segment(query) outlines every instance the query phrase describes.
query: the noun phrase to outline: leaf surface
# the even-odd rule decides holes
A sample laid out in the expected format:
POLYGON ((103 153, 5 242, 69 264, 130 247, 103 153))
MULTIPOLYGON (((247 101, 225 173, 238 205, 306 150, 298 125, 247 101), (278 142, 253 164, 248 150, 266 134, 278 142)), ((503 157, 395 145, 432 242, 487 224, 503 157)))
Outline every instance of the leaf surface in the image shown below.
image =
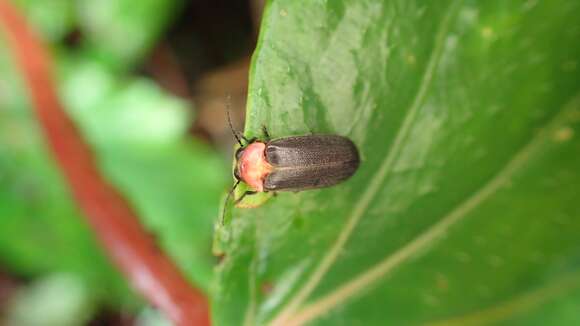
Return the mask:
POLYGON ((265 12, 258 47, 254 55, 249 93, 246 137, 260 136, 264 124, 273 137, 319 133, 344 134, 358 145, 363 162, 355 176, 346 183, 328 189, 295 193, 282 193, 257 209, 234 209, 232 222, 218 233, 228 240, 215 289, 214 318, 217 324, 338 325, 523 323, 578 323, 580 298, 580 194, 580 136, 580 22, 574 17, 580 10, 579 3, 483 1, 353 1, 301 2, 283 0, 271 2, 265 12))

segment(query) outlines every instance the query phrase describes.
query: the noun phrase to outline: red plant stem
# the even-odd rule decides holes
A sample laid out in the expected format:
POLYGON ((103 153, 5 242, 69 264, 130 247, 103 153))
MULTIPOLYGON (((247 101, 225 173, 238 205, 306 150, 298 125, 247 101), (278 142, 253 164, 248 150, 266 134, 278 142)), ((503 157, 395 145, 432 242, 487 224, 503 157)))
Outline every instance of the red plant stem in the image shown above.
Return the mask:
POLYGON ((6 0, 0 0, 0 26, 4 30, 17 62, 22 72, 32 100, 33 105, 48 142, 75 199, 111 258, 125 274, 136 289, 142 293, 152 304, 160 309, 177 325, 210 325, 208 304, 203 294, 191 286, 177 268, 156 245, 154 240, 141 225, 135 213, 121 196, 103 177, 96 166, 94 157, 73 123, 66 114, 56 94, 52 73, 50 57, 39 38, 28 25, 22 15, 6 0))

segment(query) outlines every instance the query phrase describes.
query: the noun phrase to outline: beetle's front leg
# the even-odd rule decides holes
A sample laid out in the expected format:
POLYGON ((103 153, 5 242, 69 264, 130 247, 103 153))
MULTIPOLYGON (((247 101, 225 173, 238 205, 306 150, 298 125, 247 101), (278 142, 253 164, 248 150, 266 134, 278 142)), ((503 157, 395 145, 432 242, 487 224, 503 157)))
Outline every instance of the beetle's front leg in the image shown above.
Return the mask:
POLYGON ((241 198, 236 199, 234 203, 234 205, 236 205, 240 202, 248 195, 253 195, 258 193, 255 191, 246 191, 239 197, 241 198))

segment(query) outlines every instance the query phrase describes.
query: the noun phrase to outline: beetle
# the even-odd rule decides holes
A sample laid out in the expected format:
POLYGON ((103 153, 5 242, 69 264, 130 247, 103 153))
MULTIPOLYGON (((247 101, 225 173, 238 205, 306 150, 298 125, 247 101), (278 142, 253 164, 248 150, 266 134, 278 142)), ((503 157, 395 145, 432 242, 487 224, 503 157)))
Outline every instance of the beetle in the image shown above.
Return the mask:
POLYGON ((281 191, 301 191, 332 186, 341 182, 352 176, 357 169, 359 164, 358 150, 352 141, 346 137, 335 135, 308 135, 304 136, 293 136, 264 141, 254 140, 244 147, 240 147, 236 153, 236 164, 234 170, 234 177, 239 181, 243 181, 253 189, 249 194, 256 192, 281 191))
POLYGON ((235 164, 233 172, 236 182, 226 198, 226 202, 240 182, 246 183, 252 190, 245 191, 239 198, 235 200, 235 204, 239 203, 245 196, 255 194, 259 192, 298 191, 328 187, 335 185, 348 179, 357 171, 360 162, 358 149, 350 139, 339 135, 313 135, 293 136, 271 139, 265 127, 263 126, 264 140, 259 140, 255 138, 248 140, 243 135, 239 135, 232 127, 228 111, 228 121, 235 137, 240 146, 235 153, 235 164), (246 145, 242 144, 242 140, 246 141, 246 145))

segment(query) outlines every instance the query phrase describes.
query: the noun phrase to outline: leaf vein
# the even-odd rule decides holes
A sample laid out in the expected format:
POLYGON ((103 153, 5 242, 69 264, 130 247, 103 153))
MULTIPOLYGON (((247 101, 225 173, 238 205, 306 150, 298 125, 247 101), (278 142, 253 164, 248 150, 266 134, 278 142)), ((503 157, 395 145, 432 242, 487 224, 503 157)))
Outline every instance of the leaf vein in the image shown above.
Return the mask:
POLYGON ((449 228, 458 222, 474 208, 483 202, 507 183, 517 170, 525 164, 536 150, 567 118, 566 113, 580 106, 580 94, 560 110, 541 131, 516 154, 498 174, 470 197, 445 216, 437 223, 422 233, 408 244, 366 271, 360 274, 329 294, 298 311, 293 318, 288 320, 284 325, 300 325, 321 315, 359 294, 371 284, 379 280, 408 259, 422 250, 445 234, 449 228))
POLYGON ((514 297, 497 305, 493 306, 461 316, 426 324, 428 326, 479 325, 487 325, 497 323, 515 315, 523 313, 558 296, 560 296, 576 290, 580 287, 580 272, 571 272, 556 281, 548 283, 541 287, 514 297))
POLYGON ((451 19, 454 15, 456 6, 452 5, 450 9, 442 21, 436 35, 434 49, 429 60, 418 91, 390 149, 385 159, 374 177, 356 205, 346 224, 333 244, 318 266, 295 296, 283 310, 276 316, 272 320, 271 325, 287 325, 286 320, 290 319, 292 314, 313 291, 336 260, 352 232, 373 200, 380 190, 383 182, 386 178, 391 170, 392 165, 395 161, 402 147, 402 145, 409 133, 413 122, 425 98, 442 54, 446 37, 448 35, 451 19))

